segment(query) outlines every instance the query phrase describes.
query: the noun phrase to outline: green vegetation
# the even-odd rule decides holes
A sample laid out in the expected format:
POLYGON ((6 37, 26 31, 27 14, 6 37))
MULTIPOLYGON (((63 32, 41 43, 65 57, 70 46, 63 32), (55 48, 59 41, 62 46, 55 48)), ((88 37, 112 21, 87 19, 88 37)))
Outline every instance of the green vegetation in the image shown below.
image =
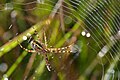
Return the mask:
POLYGON ((120 1, 114 0, 75 0, 35 0, 37 1, 32 0, 28 1, 29 0, 10 0, 6 1, 2 0, 0 2, 0 60, 0 80, 8 80, 6 79, 13 80, 116 80, 120 79, 120 70, 119 72, 120 66, 120 23, 120 1), (72 49, 72 53, 63 53, 59 54, 53 53, 48 53, 48 57, 53 71, 49 71, 46 67, 46 62, 44 58, 44 53, 40 52, 41 53, 31 53, 24 50, 20 47, 19 43, 27 49, 32 49, 30 43, 30 38, 32 37, 36 40, 38 40, 45 44, 44 33, 45 32, 47 40, 48 47, 60 48, 63 47, 68 46, 72 44, 71 51, 72 49))

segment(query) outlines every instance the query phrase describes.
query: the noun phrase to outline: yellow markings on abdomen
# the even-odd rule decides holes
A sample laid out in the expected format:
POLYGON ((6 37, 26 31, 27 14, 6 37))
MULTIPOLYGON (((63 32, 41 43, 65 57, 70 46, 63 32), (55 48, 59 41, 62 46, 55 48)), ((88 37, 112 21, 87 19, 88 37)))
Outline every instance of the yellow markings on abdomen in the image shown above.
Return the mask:
POLYGON ((70 50, 70 46, 66 47, 58 48, 48 48, 48 50, 52 53, 71 53, 73 51, 70 50))

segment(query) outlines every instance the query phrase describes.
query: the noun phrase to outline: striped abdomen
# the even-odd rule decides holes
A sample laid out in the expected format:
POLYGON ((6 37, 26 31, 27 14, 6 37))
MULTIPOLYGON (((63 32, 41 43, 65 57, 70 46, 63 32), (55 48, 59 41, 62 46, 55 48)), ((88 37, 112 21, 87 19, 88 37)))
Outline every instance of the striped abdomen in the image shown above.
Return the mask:
POLYGON ((70 44, 70 46, 59 48, 47 48, 48 51, 52 53, 72 53, 71 46, 70 44))

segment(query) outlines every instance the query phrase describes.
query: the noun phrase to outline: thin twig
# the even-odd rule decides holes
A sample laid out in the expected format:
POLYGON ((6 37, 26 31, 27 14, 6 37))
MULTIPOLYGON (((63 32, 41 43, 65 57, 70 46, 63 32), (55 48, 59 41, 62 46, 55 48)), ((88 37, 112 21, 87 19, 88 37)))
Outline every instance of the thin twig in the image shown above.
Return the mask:
POLYGON ((63 0, 59 0, 56 4, 51 13, 49 16, 49 18, 53 19, 59 8, 61 7, 62 3, 63 0))
POLYGON ((37 53, 33 53, 35 54, 32 54, 30 58, 26 68, 25 71, 24 75, 23 76, 23 80, 26 80, 31 69, 35 58, 37 53))
POLYGON ((59 12, 60 10, 60 17, 61 27, 64 34, 65 31, 64 20, 63 16, 64 18, 63 13, 63 7, 61 5, 59 12))

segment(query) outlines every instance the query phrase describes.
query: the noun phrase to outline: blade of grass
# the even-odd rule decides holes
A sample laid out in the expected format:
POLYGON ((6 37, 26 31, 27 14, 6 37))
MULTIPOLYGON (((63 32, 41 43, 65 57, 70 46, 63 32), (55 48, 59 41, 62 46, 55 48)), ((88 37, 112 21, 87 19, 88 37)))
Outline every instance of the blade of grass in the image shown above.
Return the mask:
MULTIPOLYGON (((25 50, 17 59, 16 61, 10 68, 4 75, 6 75, 7 78, 13 73, 19 64, 27 54, 27 52, 25 50)), ((4 77, 1 79, 4 80, 4 77)))
POLYGON ((17 36, 2 46, 0 48, 0 57, 4 56, 3 55, 11 50, 18 45, 17 39, 18 40, 20 41, 18 42, 22 42, 23 40, 23 36, 25 36, 26 35, 27 37, 27 33, 33 34, 35 31, 35 30, 39 30, 42 26, 46 24, 46 19, 45 21, 41 21, 41 22, 33 26, 32 27, 21 34, 17 36))
POLYGON ((76 23, 70 31, 64 35, 64 37, 54 46, 58 47, 62 46, 65 42, 68 38, 69 39, 72 34, 73 33, 79 28, 80 24, 76 23))

